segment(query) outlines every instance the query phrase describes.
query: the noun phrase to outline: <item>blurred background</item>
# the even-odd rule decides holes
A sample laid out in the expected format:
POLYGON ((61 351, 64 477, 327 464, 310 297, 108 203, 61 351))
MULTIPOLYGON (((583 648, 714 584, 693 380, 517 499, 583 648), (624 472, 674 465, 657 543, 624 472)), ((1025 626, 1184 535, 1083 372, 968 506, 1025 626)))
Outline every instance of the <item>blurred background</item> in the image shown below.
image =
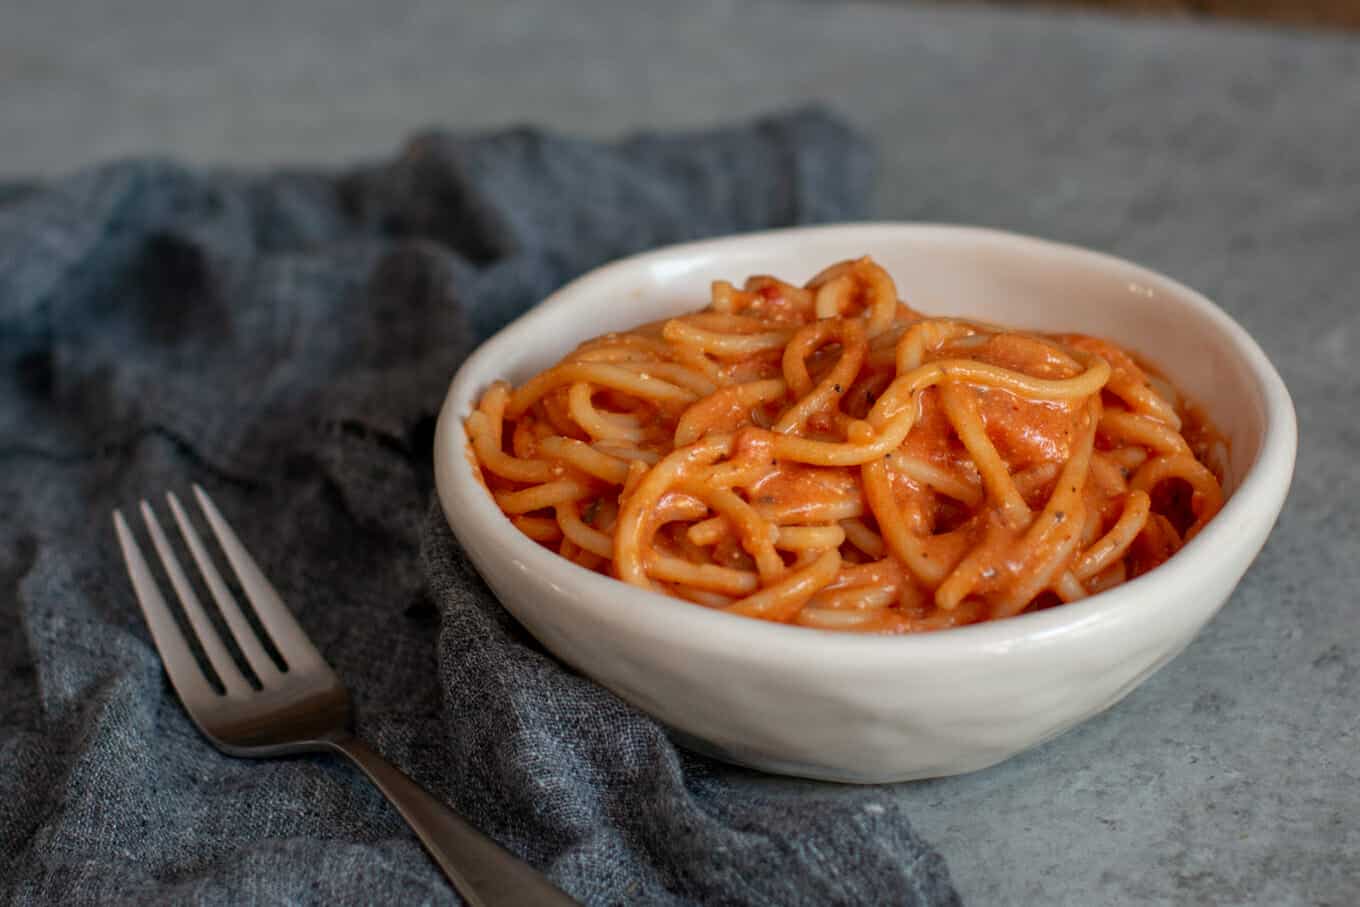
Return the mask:
POLYGON ((1021 5, 1101 9, 1138 15, 1170 15, 1211 18, 1216 17, 1270 23, 1352 28, 1360 28, 1360 4, 1354 0, 1010 0, 1009 5, 1021 5))
MULTIPOLYGON (((827 100, 870 131, 886 117, 903 128, 914 118, 949 122, 948 92, 968 92, 969 103, 1005 107, 1006 86, 980 83, 975 74, 1011 63, 1031 67, 1034 55, 1012 57, 1012 37, 1032 43, 1041 31, 1066 48, 1102 45, 1109 28, 1132 19, 1130 55, 1162 48, 1168 57, 1148 56, 1147 65, 1190 64, 1198 48, 1182 29, 1187 19, 1219 21, 1240 32, 1244 54, 1264 32, 1320 30, 1339 35, 1360 26, 1360 0, 1016 0, 998 5, 900 0, 693 0, 683 3, 634 0, 238 0, 55 0, 31 3, 0 2, 0 177, 57 173, 112 156, 155 152, 198 162, 245 164, 345 161, 389 153, 410 130, 433 123, 469 128, 533 121, 586 135, 727 120, 806 100, 827 100), (905 84, 923 67, 942 82, 937 88, 905 84)), ((1092 59, 1085 75, 1112 99, 1123 86, 1099 84, 1102 61, 1092 59)), ((1051 79, 1074 78, 1070 60, 1052 71, 1051 79)))

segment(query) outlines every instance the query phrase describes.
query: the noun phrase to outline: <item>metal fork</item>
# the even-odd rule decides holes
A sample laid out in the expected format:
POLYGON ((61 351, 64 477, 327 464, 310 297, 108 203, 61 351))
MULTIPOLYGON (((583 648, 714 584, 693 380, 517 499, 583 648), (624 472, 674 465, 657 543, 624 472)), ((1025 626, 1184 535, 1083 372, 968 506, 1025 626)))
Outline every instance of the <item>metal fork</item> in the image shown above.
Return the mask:
POLYGON ((206 493, 194 484, 194 494, 241 587, 286 666, 281 671, 254 632, 174 493, 166 496, 176 524, 241 653, 261 685, 257 690, 240 670, 209 619, 150 506, 144 499, 139 506, 156 552, 178 596, 189 625, 224 690, 218 693, 201 669, 167 605, 124 517, 116 509, 112 518, 132 584, 170 680, 191 719, 217 749, 237 757, 264 757, 318 751, 344 754, 365 773, 406 820, 458 892, 475 907, 509 904, 572 905, 577 904, 539 873, 471 826, 349 731, 351 709, 348 691, 319 653, 206 493))

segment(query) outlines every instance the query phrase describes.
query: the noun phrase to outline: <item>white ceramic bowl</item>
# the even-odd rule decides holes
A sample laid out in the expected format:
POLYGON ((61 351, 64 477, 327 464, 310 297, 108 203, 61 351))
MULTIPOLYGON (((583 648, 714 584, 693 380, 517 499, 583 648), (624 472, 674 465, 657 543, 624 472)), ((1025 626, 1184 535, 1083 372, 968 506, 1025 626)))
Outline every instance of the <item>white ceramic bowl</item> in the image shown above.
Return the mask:
POLYGON ((983 229, 915 224, 864 224, 773 231, 671 247, 609 264, 567 285, 479 348, 457 373, 441 413, 434 449, 438 490, 448 522, 506 608, 554 654, 666 724, 682 743, 720 758, 774 772, 851 782, 882 782, 955 774, 991 766, 1108 708, 1183 649, 1228 597, 1267 537, 1289 488, 1296 447, 1296 420, 1286 388, 1262 351, 1243 329, 1203 296, 1159 274, 1115 258, 1070 246, 983 229), (519 534, 477 482, 465 453, 464 416, 493 379, 522 382, 589 337, 704 306, 711 280, 768 272, 799 283, 833 261, 869 253, 891 273, 903 299, 926 313, 957 314, 1018 326, 1106 335, 1144 354, 1204 406, 1230 441, 1229 499, 1223 510, 1175 558, 1144 576, 1086 600, 1016 618, 918 636, 876 637, 791 627, 733 616, 625 585, 571 564, 519 534))

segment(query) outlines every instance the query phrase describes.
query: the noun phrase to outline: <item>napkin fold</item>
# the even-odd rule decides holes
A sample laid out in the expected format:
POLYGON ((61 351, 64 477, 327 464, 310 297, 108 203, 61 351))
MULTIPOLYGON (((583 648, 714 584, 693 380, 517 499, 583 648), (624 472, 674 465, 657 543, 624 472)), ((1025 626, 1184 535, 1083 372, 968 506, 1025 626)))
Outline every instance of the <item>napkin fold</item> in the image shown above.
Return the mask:
POLYGON ((477 342, 578 273, 616 257, 664 243, 723 233, 857 217, 865 211, 871 168, 865 141, 832 116, 811 108, 714 131, 636 136, 605 145, 524 128, 477 135, 434 132, 414 137, 393 160, 347 169, 246 173, 197 170, 159 159, 112 162, 48 184, 0 184, 0 624, 0 892, 16 903, 456 903, 455 896, 397 815, 353 768, 331 757, 244 761, 217 754, 192 726, 169 688, 136 606, 107 518, 111 510, 199 482, 206 486, 354 695, 359 733, 420 782, 587 904, 957 904, 945 867, 884 789, 778 782, 679 751, 653 721, 547 655, 494 601, 431 503, 433 422, 449 378, 477 342))

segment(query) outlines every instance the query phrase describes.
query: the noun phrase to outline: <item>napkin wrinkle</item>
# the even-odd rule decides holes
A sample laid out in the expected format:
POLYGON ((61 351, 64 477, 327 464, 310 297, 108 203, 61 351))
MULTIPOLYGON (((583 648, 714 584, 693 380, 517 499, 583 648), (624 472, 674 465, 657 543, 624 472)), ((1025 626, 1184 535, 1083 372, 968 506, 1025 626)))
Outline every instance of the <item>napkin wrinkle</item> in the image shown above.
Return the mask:
POLYGON ((334 170, 297 168, 265 173, 196 169, 165 160, 114 161, 46 184, 0 184, 0 550, 0 740, 0 903, 455 903, 457 899, 398 816, 354 768, 320 755, 259 762, 223 757, 201 738, 169 688, 127 580, 107 515, 117 506, 133 519, 144 496, 168 519, 160 492, 204 484, 354 696, 357 731, 434 793, 587 904, 957 904, 945 865, 899 810, 876 789, 780 781, 682 752, 648 716, 557 661, 506 613, 468 562, 432 497, 433 427, 450 377, 476 344, 571 278, 626 253, 703 236, 855 217, 867 206, 871 157, 863 140, 835 117, 810 108, 729 127, 592 142, 520 127, 482 135, 431 130, 412 139, 394 159, 334 170))

